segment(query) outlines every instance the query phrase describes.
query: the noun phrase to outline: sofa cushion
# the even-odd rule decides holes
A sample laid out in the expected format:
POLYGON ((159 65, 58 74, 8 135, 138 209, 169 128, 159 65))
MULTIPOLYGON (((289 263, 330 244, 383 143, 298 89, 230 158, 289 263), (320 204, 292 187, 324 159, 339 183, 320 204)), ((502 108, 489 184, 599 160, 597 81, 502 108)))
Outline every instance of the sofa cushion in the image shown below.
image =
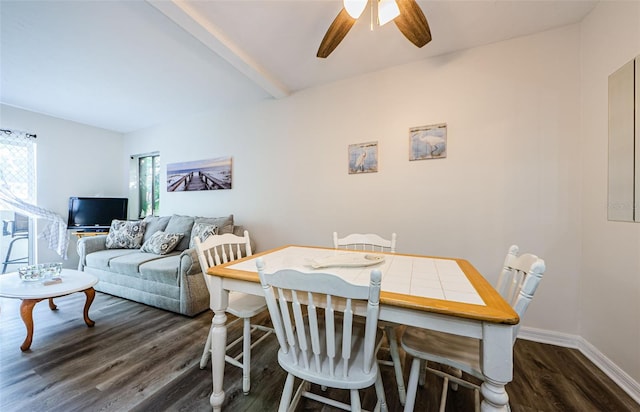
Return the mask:
POLYGON ((234 227, 234 218, 232 213, 231 215, 223 217, 212 218, 202 217, 195 217, 195 223, 204 223, 213 225, 218 228, 217 234, 233 233, 234 227))
POLYGON ((164 231, 171 217, 172 216, 157 217, 159 216, 148 216, 144 218, 145 224, 145 228, 143 240, 143 243, 150 239, 153 234, 158 231, 164 231))
POLYGON ((173 250, 184 235, 181 233, 168 233, 161 231, 156 231, 151 237, 151 238, 144 243, 141 248, 141 252, 152 253, 161 255, 165 255, 173 250))
POLYGON ((191 216, 187 216, 177 215, 173 214, 171 217, 164 232, 171 233, 182 233, 184 236, 175 248, 178 251, 182 251, 188 248, 190 241, 191 237, 191 233, 195 218, 191 216))
POLYGON ((143 264, 158 259, 163 259, 168 255, 159 255, 150 253, 146 253, 138 251, 135 253, 127 254, 111 259, 109 263, 109 270, 113 272, 118 273, 135 276, 139 276, 139 267, 143 264))
POLYGON ((179 277, 178 273, 180 265, 180 254, 173 254, 165 257, 144 263, 139 268, 140 276, 142 279, 154 281, 175 286, 180 286, 178 281, 179 277))
POLYGON ((195 248, 195 238, 199 238, 201 242, 207 238, 212 235, 217 235, 218 229, 216 225, 206 223, 196 222, 193 226, 190 243, 189 244, 189 248, 195 248))
POLYGON ((106 248, 111 249, 135 249, 140 248, 144 234, 145 222, 143 221, 130 221, 116 220, 114 219, 111 224, 109 232, 106 239, 106 248))
POLYGON ((126 254, 139 253, 139 250, 133 249, 107 249, 93 252, 86 255, 86 266, 99 269, 109 270, 109 263, 112 259, 117 258, 126 254))

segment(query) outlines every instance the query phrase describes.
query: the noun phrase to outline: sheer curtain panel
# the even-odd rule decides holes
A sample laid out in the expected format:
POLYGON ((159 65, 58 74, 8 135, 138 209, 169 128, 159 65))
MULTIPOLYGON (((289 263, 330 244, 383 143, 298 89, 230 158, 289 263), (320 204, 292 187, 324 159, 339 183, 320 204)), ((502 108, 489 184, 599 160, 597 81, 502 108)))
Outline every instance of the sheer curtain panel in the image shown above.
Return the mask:
POLYGON ((40 235, 48 242, 48 247, 66 260, 67 254, 68 236, 66 222, 61 216, 50 210, 36 205, 36 177, 35 173, 36 145, 36 135, 16 130, 0 129, 0 190, 0 208, 28 216, 32 218, 40 218, 48 221, 47 225, 40 235))

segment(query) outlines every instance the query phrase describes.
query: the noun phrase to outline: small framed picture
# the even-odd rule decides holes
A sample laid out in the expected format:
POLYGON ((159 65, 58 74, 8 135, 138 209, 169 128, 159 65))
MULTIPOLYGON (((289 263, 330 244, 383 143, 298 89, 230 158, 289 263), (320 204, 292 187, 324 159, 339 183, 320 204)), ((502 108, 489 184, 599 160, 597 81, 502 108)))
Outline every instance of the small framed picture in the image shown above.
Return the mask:
POLYGON ((417 160, 443 158, 447 157, 447 127, 446 123, 410 128, 409 131, 409 161, 417 160))
POLYGON ((368 143, 352 144, 348 146, 348 164, 349 174, 369 173, 378 171, 378 142, 366 142, 368 143))

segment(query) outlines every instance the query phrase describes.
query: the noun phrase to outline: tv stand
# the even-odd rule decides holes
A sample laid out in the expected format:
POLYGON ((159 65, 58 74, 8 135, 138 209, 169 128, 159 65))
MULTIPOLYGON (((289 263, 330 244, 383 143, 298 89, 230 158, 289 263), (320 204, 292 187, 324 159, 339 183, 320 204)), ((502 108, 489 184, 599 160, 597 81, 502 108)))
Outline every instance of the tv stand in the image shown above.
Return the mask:
POLYGON ((95 236, 102 235, 107 235, 109 231, 108 229, 100 229, 99 231, 97 230, 75 230, 71 232, 74 235, 79 239, 83 237, 95 236))
POLYGON ((108 233, 110 228, 109 226, 99 226, 79 227, 69 226, 68 229, 79 233, 84 233, 101 232, 108 233))

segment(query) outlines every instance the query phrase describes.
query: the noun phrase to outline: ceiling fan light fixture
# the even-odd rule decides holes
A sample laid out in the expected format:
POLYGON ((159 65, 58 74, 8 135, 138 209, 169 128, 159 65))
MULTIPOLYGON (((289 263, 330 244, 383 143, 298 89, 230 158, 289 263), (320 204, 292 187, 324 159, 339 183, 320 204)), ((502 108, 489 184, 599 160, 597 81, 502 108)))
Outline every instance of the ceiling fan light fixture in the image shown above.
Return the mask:
POLYGON ((418 48, 422 47, 432 40, 429 25, 424 14, 416 0, 370 0, 343 0, 343 6, 327 30, 315 55, 319 58, 325 58, 330 55, 345 37, 362 13, 368 4, 371 8, 371 31, 376 21, 380 26, 392 20, 403 35, 418 48), (377 10, 377 19, 373 18, 377 10), (376 3, 378 8, 374 11, 376 3))
POLYGON ((359 18, 363 12, 369 0, 344 0, 343 3, 345 9, 350 16, 355 19, 359 18))
POLYGON ((397 4, 395 0, 378 0, 378 21, 380 26, 382 26, 400 15, 400 11, 397 4))

